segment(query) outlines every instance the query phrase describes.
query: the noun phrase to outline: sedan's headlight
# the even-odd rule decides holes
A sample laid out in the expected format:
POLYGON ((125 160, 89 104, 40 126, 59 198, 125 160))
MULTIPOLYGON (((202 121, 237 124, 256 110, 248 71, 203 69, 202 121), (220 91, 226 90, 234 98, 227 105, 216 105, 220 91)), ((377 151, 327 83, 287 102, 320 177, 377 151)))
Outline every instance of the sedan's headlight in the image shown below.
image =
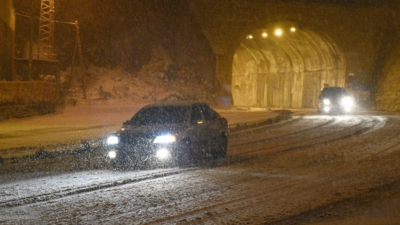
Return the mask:
POLYGON ((164 148, 160 149, 156 152, 156 157, 161 160, 163 160, 167 159, 171 157, 171 154, 169 150, 164 148))
POLYGON ((117 155, 116 151, 109 151, 108 153, 108 157, 112 159, 116 158, 116 154, 117 155))
POLYGON ((118 136, 114 135, 112 135, 108 137, 106 142, 108 146, 109 145, 115 145, 119 143, 119 139, 118 136))
POLYGON ((330 105, 331 103, 329 99, 323 99, 323 103, 326 105, 330 105))
POLYGON ((352 98, 347 96, 347 97, 342 98, 341 102, 342 106, 347 107, 352 107, 354 103, 352 98))
POLYGON ((176 137, 173 135, 161 135, 163 136, 158 136, 154 139, 153 143, 172 143, 176 141, 176 137))

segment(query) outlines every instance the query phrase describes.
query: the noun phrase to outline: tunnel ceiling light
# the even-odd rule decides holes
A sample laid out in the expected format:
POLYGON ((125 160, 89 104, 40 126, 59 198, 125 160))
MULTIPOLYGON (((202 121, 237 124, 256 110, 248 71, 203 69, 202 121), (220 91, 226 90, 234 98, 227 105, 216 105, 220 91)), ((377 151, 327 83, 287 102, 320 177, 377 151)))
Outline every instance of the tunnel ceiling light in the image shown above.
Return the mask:
POLYGON ((263 38, 267 38, 268 37, 268 33, 267 32, 263 32, 262 35, 263 38))
POLYGON ((279 28, 275 30, 274 34, 277 36, 281 36, 283 33, 282 29, 279 28))
POLYGON ((248 34, 246 37, 246 39, 250 39, 249 40, 253 39, 253 35, 252 34, 248 34))
POLYGON ((290 30, 291 32, 295 32, 296 30, 296 28, 295 27, 291 27, 290 30))

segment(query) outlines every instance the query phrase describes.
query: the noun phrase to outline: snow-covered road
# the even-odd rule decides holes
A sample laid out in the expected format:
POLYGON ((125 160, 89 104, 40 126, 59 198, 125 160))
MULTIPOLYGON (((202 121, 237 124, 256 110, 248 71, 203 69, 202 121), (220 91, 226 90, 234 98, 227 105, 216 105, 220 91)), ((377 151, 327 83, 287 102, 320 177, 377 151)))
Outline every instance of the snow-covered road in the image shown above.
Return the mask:
POLYGON ((66 159, 47 159, 60 168, 56 171, 43 169, 29 174, 16 172, 3 174, 0 180, 0 223, 9 224, 215 224, 238 224, 309 223, 330 216, 329 210, 337 205, 347 203, 357 205, 368 197, 376 195, 384 188, 395 188, 400 179, 400 142, 397 136, 400 118, 396 116, 374 116, 366 115, 344 116, 331 116, 310 115, 295 117, 291 120, 276 124, 239 129, 231 133, 227 158, 185 167, 135 171, 111 171, 98 162, 90 162, 90 156, 67 156, 79 164, 97 164, 96 169, 74 171, 61 161, 66 159))

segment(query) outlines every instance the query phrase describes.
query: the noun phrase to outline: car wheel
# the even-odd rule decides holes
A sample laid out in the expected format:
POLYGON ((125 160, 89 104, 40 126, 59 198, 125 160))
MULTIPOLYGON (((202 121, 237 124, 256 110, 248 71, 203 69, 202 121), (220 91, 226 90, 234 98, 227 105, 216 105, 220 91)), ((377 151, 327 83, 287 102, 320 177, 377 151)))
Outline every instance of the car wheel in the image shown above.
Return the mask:
POLYGON ((144 165, 146 164, 137 162, 137 160, 133 160, 129 158, 129 159, 118 160, 114 160, 110 162, 111 167, 116 170, 135 170, 142 169, 146 166, 144 165))
POLYGON ((179 165, 183 165, 187 164, 192 161, 192 155, 193 151, 192 144, 190 140, 184 140, 183 143, 184 143, 182 146, 179 150, 178 157, 177 155, 178 163, 179 165))
POLYGON ((126 165, 123 163, 122 162, 113 160, 114 161, 112 161, 109 163, 112 169, 117 170, 121 170, 125 169, 126 165))
POLYGON ((228 140, 226 136, 227 135, 222 135, 217 145, 217 148, 215 152, 214 150, 213 157, 214 159, 221 158, 225 158, 226 156, 227 150, 228 140))
POLYGON ((203 161, 205 158, 205 153, 200 147, 195 145, 194 143, 189 140, 185 140, 184 143, 183 147, 180 150, 178 158, 179 163, 182 164, 197 163, 203 161))

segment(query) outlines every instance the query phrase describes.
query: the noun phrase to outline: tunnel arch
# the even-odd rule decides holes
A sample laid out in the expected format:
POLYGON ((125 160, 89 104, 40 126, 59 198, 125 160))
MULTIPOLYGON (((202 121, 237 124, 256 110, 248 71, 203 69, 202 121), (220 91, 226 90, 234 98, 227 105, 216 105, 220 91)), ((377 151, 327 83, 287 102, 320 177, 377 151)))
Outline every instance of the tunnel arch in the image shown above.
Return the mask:
POLYGON ((236 48, 233 53, 232 62, 232 75, 231 79, 232 94, 234 105, 238 107, 259 107, 316 108, 318 94, 325 83, 331 86, 345 86, 345 71, 346 67, 344 55, 334 42, 324 35, 306 27, 300 27, 292 23, 273 23, 253 30, 244 35, 239 40, 236 48), (282 34, 278 36, 273 33, 278 29, 281 29, 282 34))

